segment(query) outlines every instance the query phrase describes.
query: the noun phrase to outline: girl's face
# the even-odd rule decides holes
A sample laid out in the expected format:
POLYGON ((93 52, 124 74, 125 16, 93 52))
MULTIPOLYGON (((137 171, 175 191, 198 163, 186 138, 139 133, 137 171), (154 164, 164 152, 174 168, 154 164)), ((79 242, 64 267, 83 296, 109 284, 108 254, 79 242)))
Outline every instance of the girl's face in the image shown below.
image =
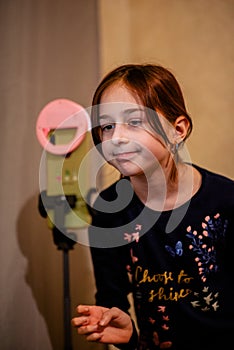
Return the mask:
MULTIPOLYGON (((107 89, 102 96, 99 111, 99 120, 101 129, 102 147, 103 154, 106 160, 116 168, 125 176, 134 176, 144 174, 151 174, 160 167, 161 170, 166 168, 170 154, 168 147, 162 137, 155 132, 150 126, 147 120, 145 107, 138 104, 132 93, 122 84, 116 83, 107 89)), ((170 134, 173 128, 162 115, 160 119, 165 131, 170 134)))

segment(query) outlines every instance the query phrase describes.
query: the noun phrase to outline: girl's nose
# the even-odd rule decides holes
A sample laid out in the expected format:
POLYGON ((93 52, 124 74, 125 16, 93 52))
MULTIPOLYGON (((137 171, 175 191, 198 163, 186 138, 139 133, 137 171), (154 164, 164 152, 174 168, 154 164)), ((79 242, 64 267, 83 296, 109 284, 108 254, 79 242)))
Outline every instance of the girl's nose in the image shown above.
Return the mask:
POLYGON ((127 143, 129 141, 126 128, 127 125, 123 123, 116 123, 115 126, 114 132, 111 140, 114 145, 117 145, 121 143, 127 143))

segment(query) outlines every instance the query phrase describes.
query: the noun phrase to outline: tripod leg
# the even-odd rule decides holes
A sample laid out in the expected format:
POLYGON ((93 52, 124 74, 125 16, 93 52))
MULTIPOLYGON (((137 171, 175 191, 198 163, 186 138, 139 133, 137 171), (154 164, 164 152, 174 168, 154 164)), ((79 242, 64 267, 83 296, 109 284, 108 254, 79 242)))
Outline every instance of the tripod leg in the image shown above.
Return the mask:
POLYGON ((71 321, 70 302, 70 296, 69 275, 69 259, 68 250, 63 250, 63 259, 64 279, 64 350, 72 350, 71 333, 71 321))

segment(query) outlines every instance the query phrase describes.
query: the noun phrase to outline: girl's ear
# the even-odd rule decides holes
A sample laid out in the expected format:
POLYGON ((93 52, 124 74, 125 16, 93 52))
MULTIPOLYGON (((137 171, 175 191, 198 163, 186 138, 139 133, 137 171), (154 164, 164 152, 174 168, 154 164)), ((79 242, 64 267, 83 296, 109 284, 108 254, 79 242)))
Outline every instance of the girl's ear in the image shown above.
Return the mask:
POLYGON ((175 133, 176 142, 179 143, 185 139, 187 135, 190 124, 188 120, 185 116, 179 116, 174 123, 175 133))

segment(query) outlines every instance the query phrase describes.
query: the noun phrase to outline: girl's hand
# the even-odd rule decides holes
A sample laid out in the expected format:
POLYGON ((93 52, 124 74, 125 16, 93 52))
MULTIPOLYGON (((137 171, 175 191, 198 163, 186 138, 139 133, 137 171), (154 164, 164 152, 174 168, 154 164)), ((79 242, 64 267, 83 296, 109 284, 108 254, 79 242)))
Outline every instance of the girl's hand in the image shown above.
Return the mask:
POLYGON ((79 305, 77 308, 77 312, 81 315, 72 319, 71 323, 77 330, 78 334, 85 336, 88 341, 96 341, 96 342, 112 344, 128 343, 131 337, 133 330, 132 322, 129 315, 118 308, 114 307, 110 309, 103 307, 99 306, 79 305))

